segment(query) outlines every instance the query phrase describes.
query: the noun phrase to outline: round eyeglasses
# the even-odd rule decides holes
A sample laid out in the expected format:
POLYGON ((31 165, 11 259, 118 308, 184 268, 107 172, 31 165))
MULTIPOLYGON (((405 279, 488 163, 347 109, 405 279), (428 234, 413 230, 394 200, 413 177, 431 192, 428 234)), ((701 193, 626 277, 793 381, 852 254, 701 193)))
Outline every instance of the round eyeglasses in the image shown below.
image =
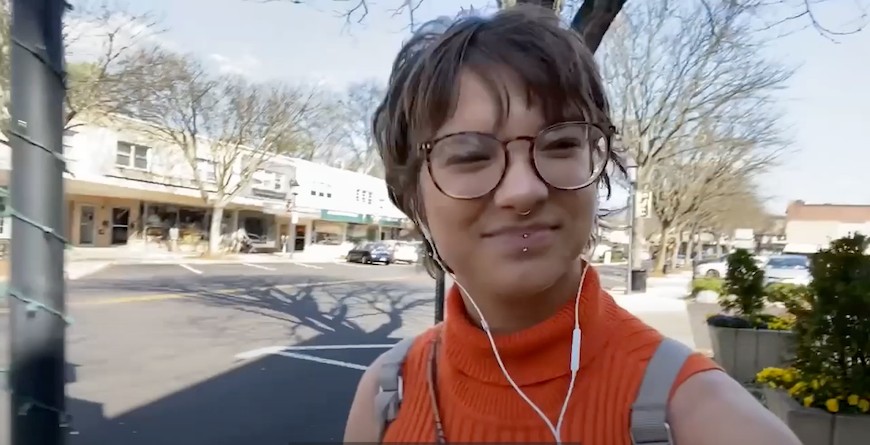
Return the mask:
POLYGON ((579 190, 595 182, 606 168, 611 149, 611 140, 616 128, 610 126, 605 129, 596 124, 584 122, 565 122, 545 128, 536 136, 522 136, 503 142, 490 133, 472 132, 462 132, 446 135, 425 143, 421 147, 425 152, 428 171, 438 189, 444 194, 455 199, 475 199, 486 195, 495 189, 502 181, 510 161, 507 144, 520 140, 529 142, 530 162, 539 179, 553 188, 564 190, 579 190))

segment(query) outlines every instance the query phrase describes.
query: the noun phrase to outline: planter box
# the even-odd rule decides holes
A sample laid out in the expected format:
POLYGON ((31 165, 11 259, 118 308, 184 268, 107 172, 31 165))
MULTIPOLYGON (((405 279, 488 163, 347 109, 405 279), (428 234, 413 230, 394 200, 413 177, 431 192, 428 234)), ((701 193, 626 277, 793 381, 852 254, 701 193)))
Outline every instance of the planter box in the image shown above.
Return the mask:
POLYGON ((744 383, 753 381, 757 372, 766 367, 777 366, 783 366, 792 360, 794 349, 794 334, 789 331, 783 331, 752 329, 739 329, 708 326, 712 343, 714 358, 731 377, 740 382, 744 383))
MULTIPOLYGON (((707 317, 711 315, 724 313, 723 309, 718 303, 714 303, 694 301, 687 301, 686 306, 695 347, 698 350, 710 351, 713 349, 710 331, 706 322, 707 317)), ((762 312, 778 316, 786 313, 784 308, 773 306, 768 306, 762 312)), ((708 302, 711 298, 707 293, 711 291, 704 291, 698 295, 700 299, 703 295, 708 302)))
POLYGON ((723 310, 717 303, 706 303, 694 301, 689 301, 686 305, 692 334, 696 350, 712 351, 712 344, 709 329, 706 320, 709 315, 719 313, 723 310))
POLYGON ((803 407, 783 390, 764 388, 763 392, 769 409, 793 431, 804 445, 857 445, 866 442, 870 434, 870 416, 832 414, 820 409, 803 407))

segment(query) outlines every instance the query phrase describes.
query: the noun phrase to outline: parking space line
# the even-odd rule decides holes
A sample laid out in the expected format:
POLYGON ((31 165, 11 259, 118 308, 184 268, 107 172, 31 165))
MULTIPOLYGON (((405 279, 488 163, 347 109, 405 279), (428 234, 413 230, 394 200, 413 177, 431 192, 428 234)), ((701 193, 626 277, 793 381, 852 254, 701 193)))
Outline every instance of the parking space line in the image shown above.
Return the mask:
POLYGON ((240 263, 243 265, 254 268, 258 268, 264 270, 271 271, 275 271, 276 269, 274 268, 256 264, 248 263, 240 263))
POLYGON ((287 346, 282 350, 291 351, 307 351, 330 350, 368 349, 386 349, 394 347, 395 343, 393 344, 359 344, 337 345, 318 345, 296 346, 287 346))
POLYGON ((180 263, 177 265, 189 271, 199 275, 203 274, 203 271, 194 268, 188 265, 183 263, 180 263))
POLYGON ((313 356, 305 354, 283 351, 275 353, 278 355, 293 358, 325 364, 364 371, 368 369, 368 366, 361 365, 353 363, 330 359, 313 356))
POLYGON ((316 269, 318 270, 323 269, 323 268, 319 266, 315 266, 310 264, 301 263, 297 262, 292 262, 290 263, 301 267, 312 269, 316 269))

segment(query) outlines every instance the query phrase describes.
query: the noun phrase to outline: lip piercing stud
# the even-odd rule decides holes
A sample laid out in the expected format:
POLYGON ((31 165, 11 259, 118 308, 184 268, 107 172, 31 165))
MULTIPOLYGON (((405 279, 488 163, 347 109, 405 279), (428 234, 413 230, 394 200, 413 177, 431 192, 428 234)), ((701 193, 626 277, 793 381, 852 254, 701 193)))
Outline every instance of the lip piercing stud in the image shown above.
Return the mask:
POLYGON ((523 233, 522 237, 524 238, 528 238, 529 236, 529 234, 527 233, 523 233))
POLYGON ((528 248, 524 247, 522 250, 523 253, 524 251, 524 253, 528 251, 528 248))

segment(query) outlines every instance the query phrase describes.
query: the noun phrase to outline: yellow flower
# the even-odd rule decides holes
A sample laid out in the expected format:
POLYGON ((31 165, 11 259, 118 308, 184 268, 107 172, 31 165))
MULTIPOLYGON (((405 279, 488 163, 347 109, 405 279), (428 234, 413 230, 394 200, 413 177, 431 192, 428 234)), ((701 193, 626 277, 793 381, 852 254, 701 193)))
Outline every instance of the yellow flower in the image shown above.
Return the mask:
POLYGON ((847 396, 847 401, 848 405, 853 406, 857 406, 859 402, 859 396, 854 394, 847 396))
POLYGON ((806 383, 804 382, 796 382, 788 391, 790 396, 794 397, 795 396, 800 394, 806 387, 806 383))
POLYGON ((859 409, 862 413, 867 413, 870 409, 870 400, 865 399, 861 399, 858 403, 857 405, 859 409))
POLYGON ((793 381, 794 379, 793 373, 787 372, 783 374, 782 378, 784 382, 789 383, 793 381))
POLYGON ((817 379, 813 379, 811 382, 811 386, 813 390, 818 390, 820 387, 819 381, 817 379))
POLYGON ((836 398, 831 398, 826 401, 825 405, 828 411, 832 413, 837 413, 839 410, 839 402, 836 398))
POLYGON ((771 388, 775 389, 777 388, 777 384, 774 382, 768 382, 768 386, 771 388))
POLYGON ((810 407, 813 403, 814 401, 814 397, 811 395, 804 397, 803 401, 803 405, 806 407, 810 407))

